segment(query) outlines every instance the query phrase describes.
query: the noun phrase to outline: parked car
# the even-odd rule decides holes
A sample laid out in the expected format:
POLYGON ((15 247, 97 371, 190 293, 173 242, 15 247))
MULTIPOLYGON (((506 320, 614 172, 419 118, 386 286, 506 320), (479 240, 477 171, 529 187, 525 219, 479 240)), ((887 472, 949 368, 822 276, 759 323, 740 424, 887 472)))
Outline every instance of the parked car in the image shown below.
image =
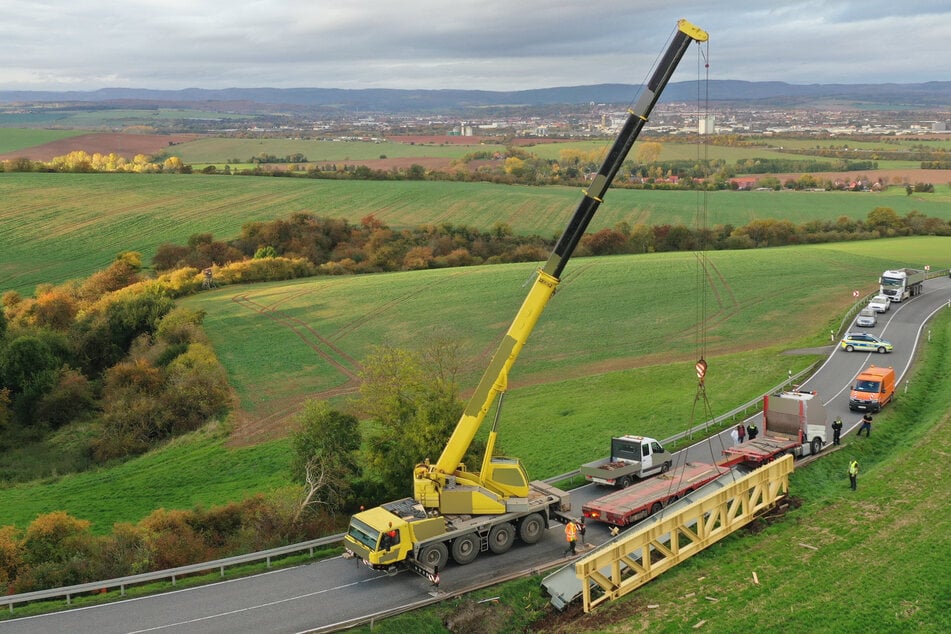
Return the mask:
POLYGON ((877 313, 884 313, 890 309, 890 301, 888 297, 884 295, 875 295, 869 302, 868 307, 875 311, 877 313))
POLYGON ((870 308, 863 308, 860 312, 854 324, 859 327, 874 327, 877 322, 876 312, 870 308))
POLYGON ((857 332, 859 333, 847 333, 840 343, 840 348, 848 352, 857 351, 872 351, 884 354, 893 350, 893 344, 870 333, 857 332))

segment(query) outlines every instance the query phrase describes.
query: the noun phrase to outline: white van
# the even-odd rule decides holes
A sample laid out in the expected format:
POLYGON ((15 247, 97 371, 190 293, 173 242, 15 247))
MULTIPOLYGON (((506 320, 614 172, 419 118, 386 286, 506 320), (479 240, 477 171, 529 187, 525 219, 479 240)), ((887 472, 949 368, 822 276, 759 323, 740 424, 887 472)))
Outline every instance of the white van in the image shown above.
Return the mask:
POLYGON ((888 297, 884 295, 876 295, 869 301, 868 307, 878 313, 884 313, 890 309, 890 301, 888 297))

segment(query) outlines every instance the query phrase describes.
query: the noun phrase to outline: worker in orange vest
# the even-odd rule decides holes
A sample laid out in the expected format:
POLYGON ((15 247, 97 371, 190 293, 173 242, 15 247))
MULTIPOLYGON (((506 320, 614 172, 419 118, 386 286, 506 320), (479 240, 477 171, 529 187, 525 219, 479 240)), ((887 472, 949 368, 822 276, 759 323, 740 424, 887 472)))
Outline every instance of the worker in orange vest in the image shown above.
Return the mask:
POLYGON ((564 553, 565 557, 569 555, 574 556, 576 553, 576 542, 578 534, 578 528, 574 521, 569 520, 566 524, 565 529, 565 533, 568 546, 564 553))

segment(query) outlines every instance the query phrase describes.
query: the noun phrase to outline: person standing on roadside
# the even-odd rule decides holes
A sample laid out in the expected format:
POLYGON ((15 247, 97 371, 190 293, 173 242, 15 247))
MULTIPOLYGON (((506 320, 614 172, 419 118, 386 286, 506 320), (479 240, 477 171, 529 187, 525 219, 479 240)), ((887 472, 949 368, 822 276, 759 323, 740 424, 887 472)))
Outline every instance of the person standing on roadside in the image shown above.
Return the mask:
POLYGON ((833 431, 833 445, 840 445, 840 437, 843 423, 840 417, 836 417, 831 426, 833 431))
POLYGON ((872 415, 867 411, 862 418, 862 424, 859 429, 856 435, 860 437, 863 430, 866 432, 866 437, 870 437, 871 426, 873 419, 872 415))
POLYGON ((848 469, 848 473, 850 480, 850 485, 852 490, 855 491, 857 488, 858 461, 854 459, 850 463, 848 469))
POLYGON ((730 434, 732 441, 732 445, 735 446, 739 443, 739 439, 738 432, 736 427, 732 428, 730 434))
POLYGON ((745 441, 746 433, 745 427, 741 424, 737 425, 737 429, 738 439, 739 443, 743 443, 745 441))

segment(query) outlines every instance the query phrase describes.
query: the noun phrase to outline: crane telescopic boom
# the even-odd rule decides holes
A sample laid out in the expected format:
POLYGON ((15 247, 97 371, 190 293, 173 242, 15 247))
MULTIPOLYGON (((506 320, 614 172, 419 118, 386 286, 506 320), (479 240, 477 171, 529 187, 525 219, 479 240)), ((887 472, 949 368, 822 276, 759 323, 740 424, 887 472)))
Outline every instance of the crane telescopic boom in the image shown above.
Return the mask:
POLYGON ((565 267, 662 92, 691 42, 706 42, 707 33, 682 19, 667 49, 633 108, 618 136, 545 264, 541 267, 513 321, 499 345, 438 460, 431 465, 428 460, 415 466, 413 497, 389 502, 353 515, 344 543, 346 557, 358 559, 375 569, 391 571, 397 566, 408 566, 434 580, 450 557, 460 565, 470 563, 485 549, 499 555, 508 550, 516 536, 524 543, 533 544, 542 538, 550 520, 567 521, 570 510, 570 494, 544 482, 531 482, 518 459, 495 456, 496 428, 490 431, 480 472, 468 471, 462 461, 493 402, 504 394, 510 370, 543 311, 558 286, 565 267))
POLYGON ((659 97, 689 46, 694 42, 707 41, 707 33, 685 20, 681 20, 673 39, 633 108, 629 110, 628 118, 591 184, 584 192, 584 196, 546 263, 540 270, 532 288, 480 381, 440 458, 430 470, 432 475, 453 473, 458 467, 476 434, 491 404, 505 389, 508 373, 541 313, 559 283, 561 274, 624 161, 646 122, 659 97))

